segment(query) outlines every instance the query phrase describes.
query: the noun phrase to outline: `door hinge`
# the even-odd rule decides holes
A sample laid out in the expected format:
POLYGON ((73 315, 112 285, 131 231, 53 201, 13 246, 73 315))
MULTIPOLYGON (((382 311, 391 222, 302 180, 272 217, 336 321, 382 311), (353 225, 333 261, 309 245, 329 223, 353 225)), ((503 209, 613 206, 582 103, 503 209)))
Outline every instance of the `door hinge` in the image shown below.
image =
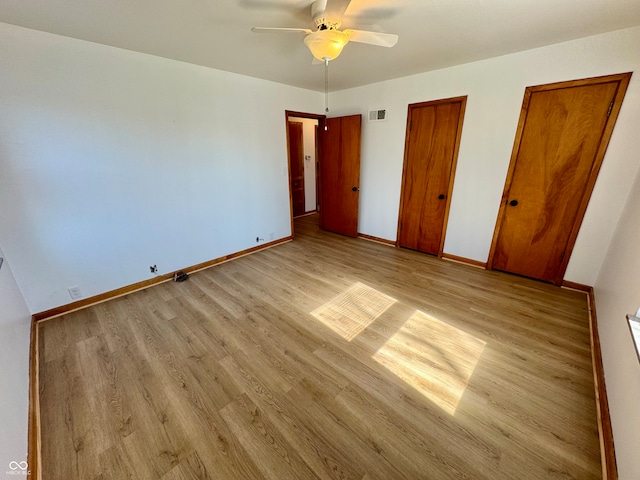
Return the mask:
POLYGON ((612 100, 608 109, 607 113, 607 117, 609 117, 611 113, 614 106, 614 104, 615 100, 612 100))
POLYGON ((565 255, 565 252, 562 252, 560 256, 560 262, 558 263, 562 263, 564 259, 565 255))
POLYGON ((409 131, 413 130, 412 129, 412 120, 410 120, 409 125, 409 131))

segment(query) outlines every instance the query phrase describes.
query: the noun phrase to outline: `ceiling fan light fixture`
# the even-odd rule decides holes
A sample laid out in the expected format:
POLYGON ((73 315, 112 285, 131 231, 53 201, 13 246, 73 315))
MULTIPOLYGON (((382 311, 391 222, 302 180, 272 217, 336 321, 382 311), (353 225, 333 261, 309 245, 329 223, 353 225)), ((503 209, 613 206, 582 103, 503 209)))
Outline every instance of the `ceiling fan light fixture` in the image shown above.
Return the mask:
POLYGON ((310 33, 305 37, 304 42, 316 59, 321 61, 332 60, 338 57, 344 47, 349 41, 349 35, 341 31, 330 29, 325 30, 320 30, 310 33))

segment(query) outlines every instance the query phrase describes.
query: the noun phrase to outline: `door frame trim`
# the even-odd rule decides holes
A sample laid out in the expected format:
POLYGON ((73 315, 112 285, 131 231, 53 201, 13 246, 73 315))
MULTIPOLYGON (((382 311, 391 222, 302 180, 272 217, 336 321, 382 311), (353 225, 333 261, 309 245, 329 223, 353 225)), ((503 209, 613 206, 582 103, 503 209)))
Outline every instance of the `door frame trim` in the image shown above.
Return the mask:
MULTIPOLYGON (((289 149, 289 138, 288 125, 289 117, 295 117, 313 119, 318 120, 318 134, 316 137, 316 148, 318 153, 316 156, 317 167, 316 165, 316 183, 321 187, 321 182, 319 182, 321 173, 321 168, 317 168, 320 164, 322 151, 322 135, 326 118, 326 115, 314 114, 289 110, 285 110, 285 142, 287 154, 288 183, 291 237, 295 239, 293 208, 293 198, 291 182, 291 161, 289 149)), ((319 209, 320 207, 321 191, 316 188, 316 202, 319 209)))
POLYGON ((448 98, 410 104, 408 105, 406 126, 405 131, 405 142, 401 185, 399 210, 395 246, 400 248, 400 234, 402 217, 404 206, 404 191, 407 172, 411 116, 413 109, 451 103, 460 103, 460 110, 457 127, 456 137, 452 156, 451 167, 444 214, 440 241, 438 251, 437 258, 442 258, 448 222, 452 194, 453 190, 459 150, 467 101, 467 95, 448 98))
POLYGON ((492 270, 499 233, 505 217, 506 205, 512 183, 532 93, 537 92, 605 83, 618 82, 618 86, 614 97, 612 109, 606 122, 590 174, 581 199, 575 219, 568 238, 564 256, 554 280, 554 285, 561 286, 583 219, 615 125, 632 73, 632 72, 602 76, 526 87, 509 165, 487 262, 487 269, 492 270))

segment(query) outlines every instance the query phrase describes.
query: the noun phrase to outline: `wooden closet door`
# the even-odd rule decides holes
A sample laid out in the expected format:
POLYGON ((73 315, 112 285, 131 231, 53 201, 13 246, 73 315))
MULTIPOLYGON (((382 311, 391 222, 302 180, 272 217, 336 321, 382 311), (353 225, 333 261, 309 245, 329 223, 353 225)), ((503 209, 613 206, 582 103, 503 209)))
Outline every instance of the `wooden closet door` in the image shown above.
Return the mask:
POLYGON ((466 101, 465 97, 409 105, 407 134, 398 231, 398 242, 399 246, 437 255, 441 255, 444 242, 445 224, 447 216, 466 101))
POLYGON ((603 158, 629 78, 629 74, 527 88, 499 218, 489 263, 492 268, 560 284, 603 158))

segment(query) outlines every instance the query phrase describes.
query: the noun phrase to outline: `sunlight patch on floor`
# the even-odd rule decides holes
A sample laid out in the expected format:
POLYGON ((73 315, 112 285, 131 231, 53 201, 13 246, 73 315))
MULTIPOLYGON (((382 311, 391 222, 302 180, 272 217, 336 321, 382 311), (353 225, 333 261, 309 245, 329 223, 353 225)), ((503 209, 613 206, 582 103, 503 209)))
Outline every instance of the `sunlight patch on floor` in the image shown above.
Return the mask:
POLYGON ((471 376, 483 352, 486 342, 423 312, 417 310, 396 334, 391 337, 373 356, 375 360, 448 413, 454 415, 471 376))
POLYGON ((361 283, 357 282, 341 294, 314 310, 310 313, 325 325, 345 339, 351 341, 393 305, 397 300, 361 283))

